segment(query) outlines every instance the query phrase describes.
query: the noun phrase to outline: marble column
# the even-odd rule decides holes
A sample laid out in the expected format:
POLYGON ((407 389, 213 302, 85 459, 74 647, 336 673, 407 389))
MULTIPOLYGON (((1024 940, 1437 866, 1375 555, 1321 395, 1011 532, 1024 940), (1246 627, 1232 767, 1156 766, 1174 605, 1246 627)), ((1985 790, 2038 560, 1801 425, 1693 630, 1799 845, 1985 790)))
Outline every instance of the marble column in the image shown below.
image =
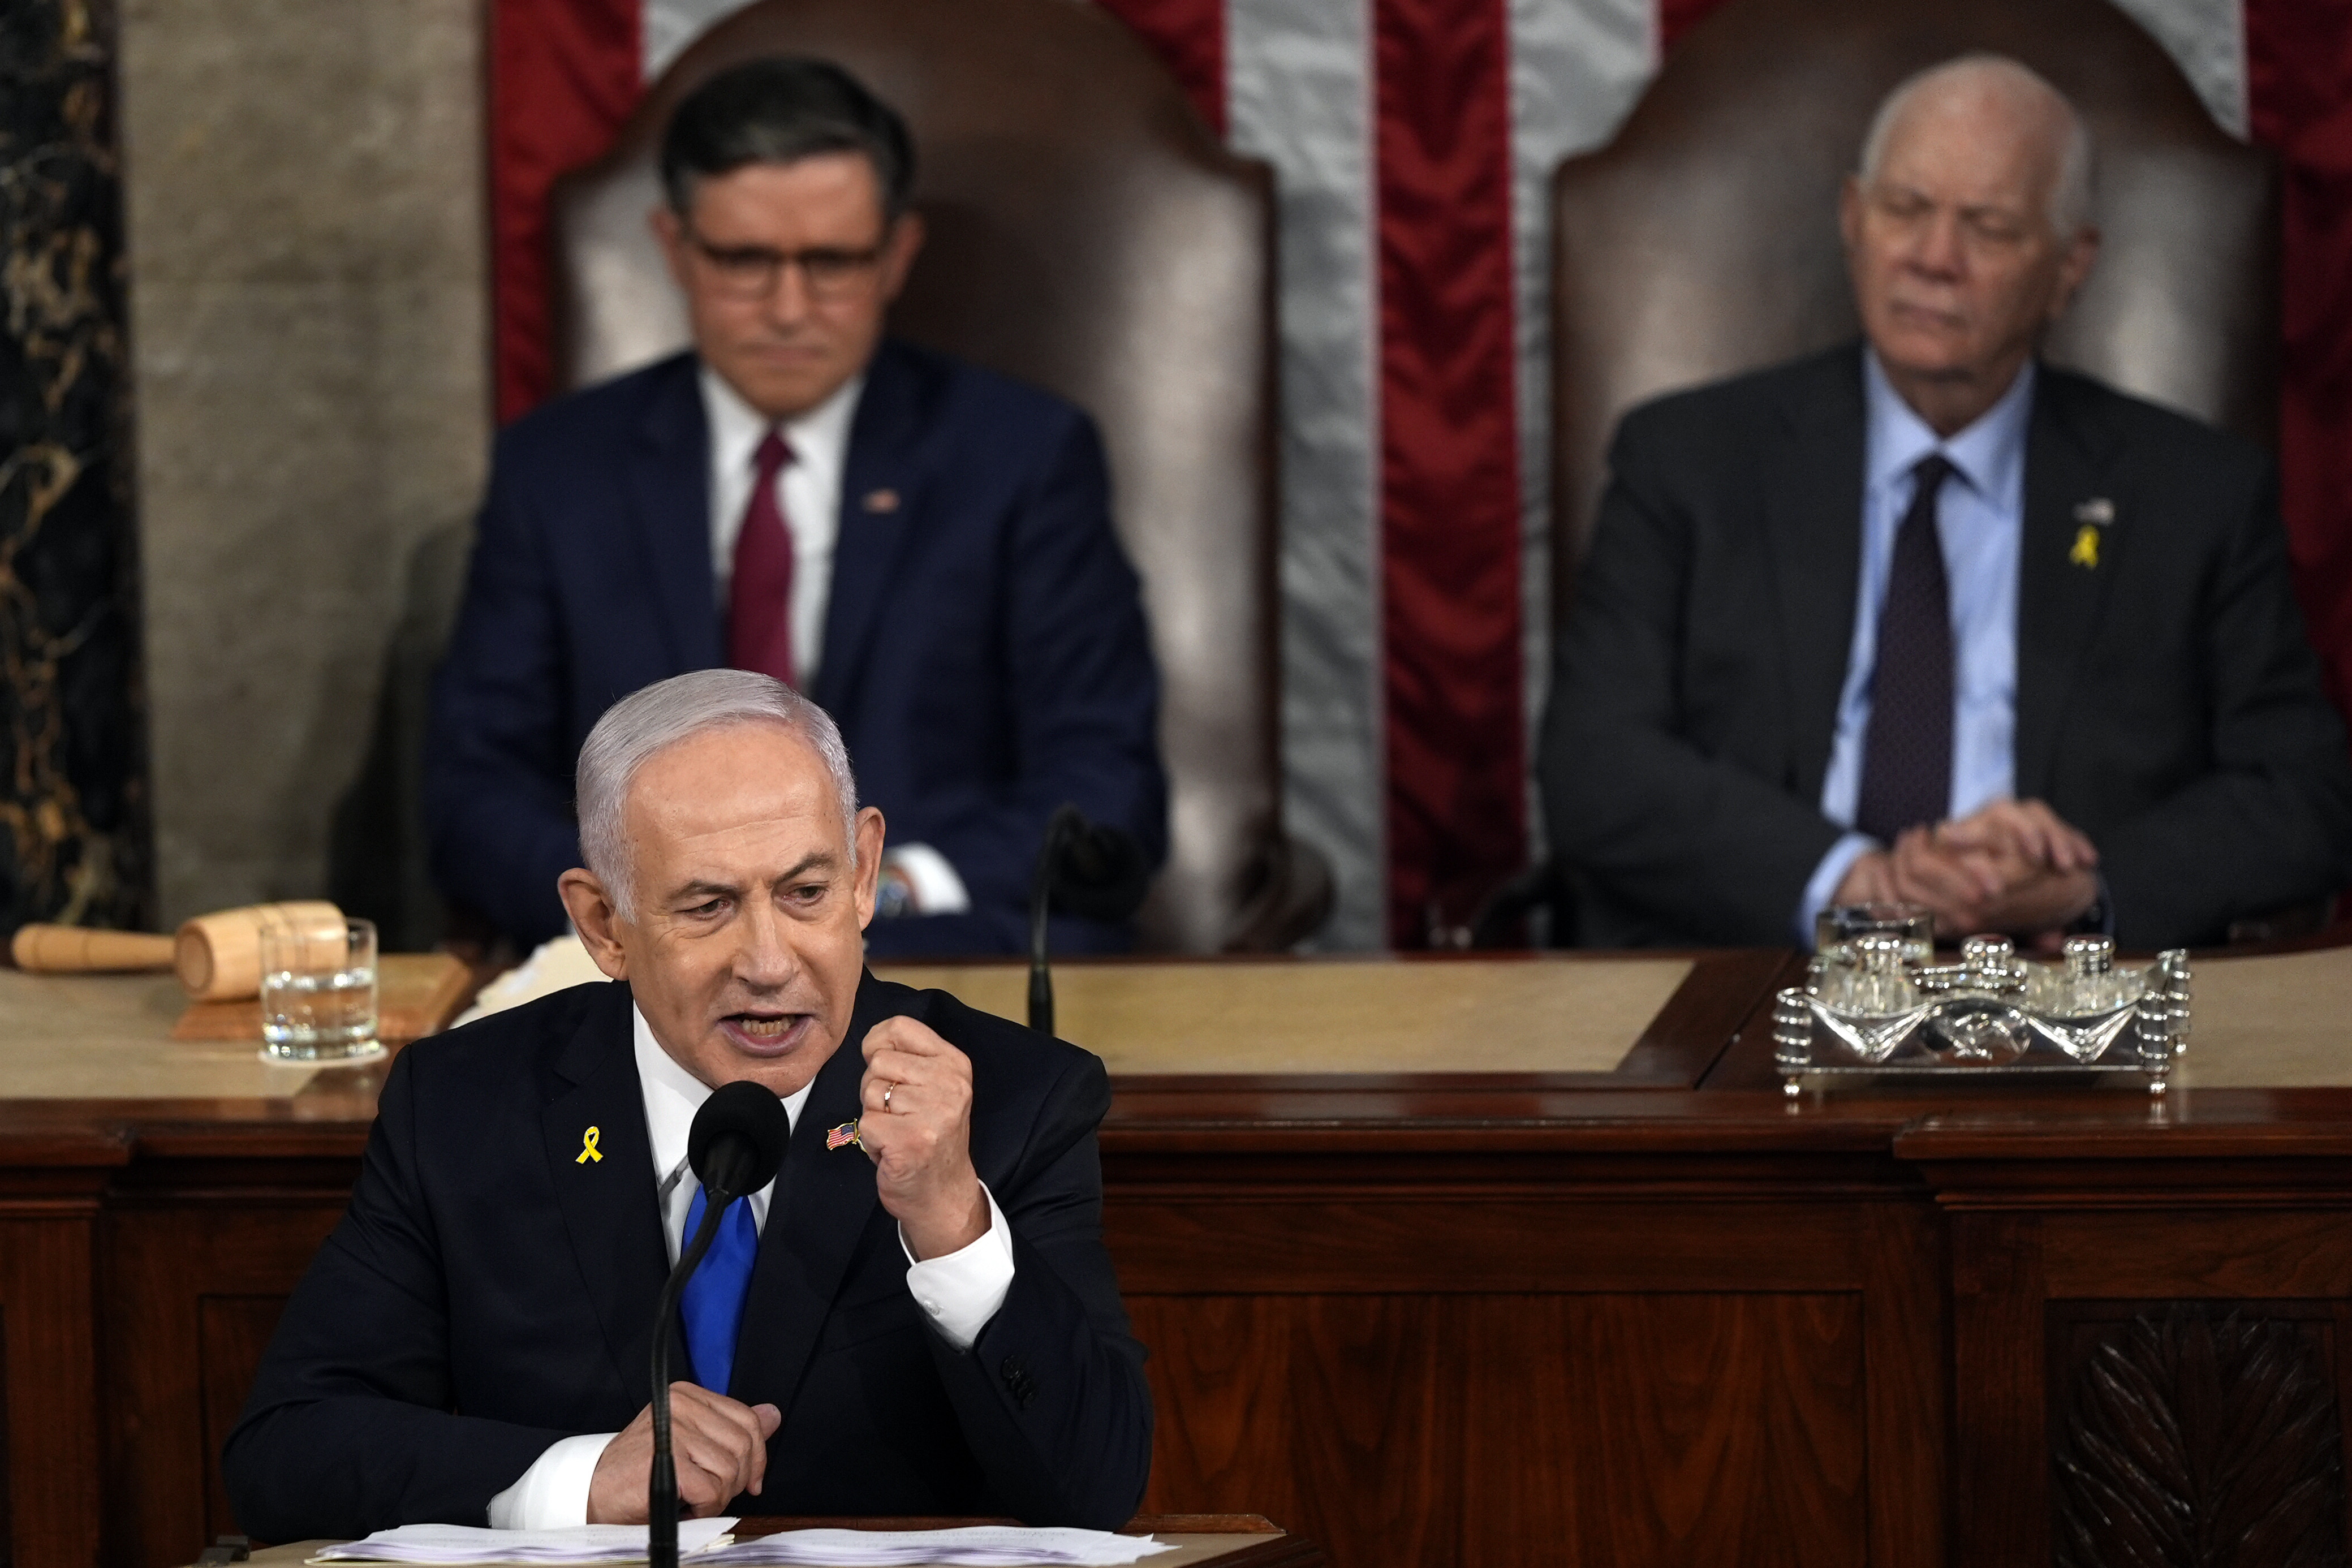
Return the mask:
POLYGON ((0 933, 33 919, 109 925, 138 925, 152 917, 124 302, 122 226, 115 121, 116 17, 112 0, 7 0, 0 7, 0 933))
POLYGON ((485 24, 479 0, 120 0, 122 141, 139 432, 138 487, 159 913, 166 921, 257 900, 331 897, 382 922, 388 950, 418 945, 435 934, 413 798, 421 691, 457 592, 490 437, 481 101, 485 24))

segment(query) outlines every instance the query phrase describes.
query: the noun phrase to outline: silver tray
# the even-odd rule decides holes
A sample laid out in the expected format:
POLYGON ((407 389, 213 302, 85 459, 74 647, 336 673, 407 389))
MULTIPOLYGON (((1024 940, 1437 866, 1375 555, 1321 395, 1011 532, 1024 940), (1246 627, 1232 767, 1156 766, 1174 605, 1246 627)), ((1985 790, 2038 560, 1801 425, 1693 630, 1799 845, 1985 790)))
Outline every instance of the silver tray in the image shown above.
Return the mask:
POLYGON ((1776 1066, 1792 1100, 1807 1079, 2040 1078, 2052 1074, 2138 1075, 2159 1096, 2189 1034, 2191 977, 2186 950, 2168 950, 2146 967, 2115 967, 2110 938, 2070 938, 2058 965, 2021 960, 2004 938, 1970 938, 1958 963, 1935 964, 1930 954, 1894 935, 1869 935, 1825 949, 1811 964, 1805 985, 1780 992, 1774 1016, 1776 1066))

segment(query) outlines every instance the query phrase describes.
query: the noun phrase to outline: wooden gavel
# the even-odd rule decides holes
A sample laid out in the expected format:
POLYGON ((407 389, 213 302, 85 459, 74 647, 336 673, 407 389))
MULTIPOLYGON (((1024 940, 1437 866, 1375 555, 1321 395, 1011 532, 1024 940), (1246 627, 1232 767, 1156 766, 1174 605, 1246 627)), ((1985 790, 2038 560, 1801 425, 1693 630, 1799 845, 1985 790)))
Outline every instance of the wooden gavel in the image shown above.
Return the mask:
POLYGON ((300 900, 241 907, 191 919, 173 936, 32 923, 17 930, 11 944, 11 956, 18 969, 37 973, 174 971, 190 997, 205 1001, 234 1000, 258 994, 261 972, 260 940, 265 926, 276 925, 341 941, 344 917, 337 906, 325 900, 300 900))

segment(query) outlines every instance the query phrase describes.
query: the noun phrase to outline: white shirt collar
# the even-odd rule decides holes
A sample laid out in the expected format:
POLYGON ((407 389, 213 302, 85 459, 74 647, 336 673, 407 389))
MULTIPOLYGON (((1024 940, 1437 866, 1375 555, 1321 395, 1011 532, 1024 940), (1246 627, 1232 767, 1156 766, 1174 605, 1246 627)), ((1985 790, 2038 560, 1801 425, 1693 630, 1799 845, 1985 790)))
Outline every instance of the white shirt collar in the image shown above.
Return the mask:
MULTIPOLYGON (((659 1045, 641 1010, 632 1004, 634 1046, 653 1154, 655 1180, 664 1183, 686 1158, 693 1117, 714 1090, 686 1069, 659 1045)), ((793 1126, 814 1087, 813 1081, 793 1095, 779 1097, 793 1126)))
POLYGON ((2030 358, 1995 404, 1976 420, 1948 438, 1939 438, 1891 385, 1874 349, 1864 352, 1868 453, 1865 471, 1867 482, 1874 487, 1905 481, 1919 461, 1931 453, 1942 454, 1971 489, 1998 505, 2011 505, 2021 491, 2025 441, 2038 366, 2030 358))
MULTIPOLYGON (((827 489, 836 495, 852 426, 866 375, 862 369, 817 405, 795 418, 775 425, 793 450, 794 459, 825 480, 827 489)), ((749 474, 755 448, 773 423, 753 407, 714 369, 705 363, 700 365, 699 381, 715 465, 720 472, 749 474)))

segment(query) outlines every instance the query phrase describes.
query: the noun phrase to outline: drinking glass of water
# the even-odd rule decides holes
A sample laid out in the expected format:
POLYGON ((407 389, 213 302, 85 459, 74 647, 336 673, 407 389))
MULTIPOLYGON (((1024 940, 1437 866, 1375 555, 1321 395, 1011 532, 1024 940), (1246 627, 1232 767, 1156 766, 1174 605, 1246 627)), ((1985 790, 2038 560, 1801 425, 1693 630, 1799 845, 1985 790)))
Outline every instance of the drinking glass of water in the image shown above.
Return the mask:
POLYGON ((1815 934, 1816 952, 1827 953, 1842 944, 1850 944, 1867 935, 1892 934, 1904 939, 1903 957, 1909 962, 1923 963, 1932 961, 1934 947, 1933 912, 1921 906, 1896 901, 1827 906, 1817 916, 1815 934))
POLYGON ((260 994, 265 1055, 275 1060, 313 1062, 347 1059, 378 1053, 377 931, 373 922, 360 918, 311 922, 276 921, 264 923, 260 932, 261 979, 260 994))

